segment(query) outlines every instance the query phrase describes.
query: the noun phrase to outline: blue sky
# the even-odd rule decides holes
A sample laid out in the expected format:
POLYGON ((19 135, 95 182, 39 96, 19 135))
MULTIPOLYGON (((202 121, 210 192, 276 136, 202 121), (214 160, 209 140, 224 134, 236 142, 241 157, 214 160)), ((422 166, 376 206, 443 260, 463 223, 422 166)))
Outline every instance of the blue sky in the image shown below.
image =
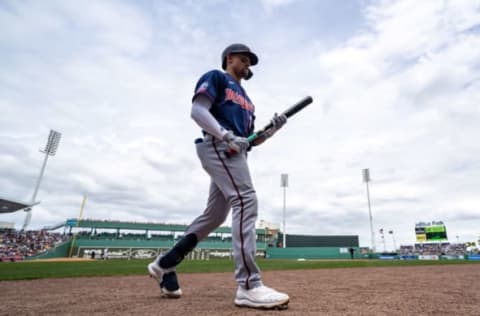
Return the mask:
MULTIPOLYGON (((260 202, 259 219, 280 225, 283 193, 279 185, 281 172, 290 174, 290 186, 287 191, 287 234, 359 234, 361 246, 370 246, 367 199, 360 170, 370 168, 372 179, 370 189, 377 248, 383 248, 378 229, 393 230, 398 244, 414 244, 414 222, 444 220, 451 240, 473 241, 479 238, 480 151, 476 137, 479 133, 480 4, 475 1, 237 1, 87 1, 3 1, 0 5, 0 178, 0 197, 29 201, 44 157, 37 151, 45 145, 50 128, 63 133, 57 156, 50 158, 38 197, 43 202, 34 209, 31 228, 40 228, 78 215, 83 195, 87 195, 85 217, 124 220, 188 223, 204 209, 209 180, 196 158, 192 141, 201 133, 189 116, 193 87, 201 74, 220 65, 220 53, 229 43, 242 42, 250 46, 261 60, 253 69, 254 77, 244 85, 256 106, 257 126, 262 126, 276 113, 306 95, 312 95, 315 103, 293 119, 275 137, 249 154, 250 165, 260 202)), ((2 215, 0 221, 14 222, 18 229, 23 222, 24 212, 2 215)), ((393 248, 391 236, 387 236, 386 248, 393 248)))

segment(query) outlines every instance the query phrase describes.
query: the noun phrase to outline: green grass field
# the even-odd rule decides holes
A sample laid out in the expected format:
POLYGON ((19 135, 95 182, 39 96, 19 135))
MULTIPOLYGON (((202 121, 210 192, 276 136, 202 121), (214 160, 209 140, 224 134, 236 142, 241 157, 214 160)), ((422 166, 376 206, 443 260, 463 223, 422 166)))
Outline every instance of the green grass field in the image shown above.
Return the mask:
MULTIPOLYGON (((106 261, 72 261, 74 262, 31 261, 11 263, 0 263, 0 281, 7 280, 16 280, 50 278, 79 277, 110 276, 141 275, 147 274, 146 267, 151 260, 110 260, 106 261)), ((332 261, 328 260, 308 261, 261 259, 257 261, 262 271, 280 270, 342 268, 383 267, 408 266, 431 265, 460 264, 480 264, 480 261, 456 260, 424 261, 419 260, 405 261, 394 260, 390 261, 386 260, 342 260, 332 261)), ((181 273, 233 272, 234 268, 233 261, 226 259, 217 259, 219 260, 199 261, 184 261, 176 270, 181 273)))

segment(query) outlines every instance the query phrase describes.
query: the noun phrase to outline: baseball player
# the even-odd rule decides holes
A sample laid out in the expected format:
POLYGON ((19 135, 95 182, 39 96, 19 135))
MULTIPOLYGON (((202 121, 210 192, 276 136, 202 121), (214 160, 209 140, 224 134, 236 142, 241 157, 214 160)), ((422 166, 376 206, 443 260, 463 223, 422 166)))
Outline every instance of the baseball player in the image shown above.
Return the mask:
POLYGON ((263 285, 258 266, 255 261, 256 247, 255 223, 257 218, 257 199, 247 163, 247 152, 251 147, 262 143, 286 123, 287 119, 285 115, 274 115, 271 128, 250 144, 247 137, 254 132, 255 108, 241 84, 242 79, 249 80, 253 74, 249 67, 258 64, 258 57, 244 44, 232 44, 224 49, 221 58, 223 71, 213 70, 204 74, 197 83, 192 101, 191 117, 202 129, 204 137, 195 140, 196 151, 203 167, 211 179, 208 201, 204 212, 189 225, 182 239, 171 249, 166 254, 158 256, 155 261, 148 265, 149 274, 159 281, 163 296, 177 298, 181 296, 182 292, 178 283, 175 268, 196 245, 224 222, 232 208, 232 242, 235 265, 235 277, 238 287, 234 301, 236 305, 258 308, 287 308, 289 296, 263 285))

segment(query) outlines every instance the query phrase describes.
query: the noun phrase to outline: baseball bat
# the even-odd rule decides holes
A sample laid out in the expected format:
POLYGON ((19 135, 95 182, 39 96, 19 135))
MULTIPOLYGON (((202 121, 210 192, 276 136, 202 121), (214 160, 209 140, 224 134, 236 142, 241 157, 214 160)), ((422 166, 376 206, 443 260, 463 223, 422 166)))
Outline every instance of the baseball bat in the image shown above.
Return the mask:
MULTIPOLYGON (((288 118, 296 114, 307 106, 313 102, 313 98, 311 96, 307 96, 295 104, 286 109, 281 115, 285 115, 288 118)), ((260 137, 267 130, 273 126, 272 122, 271 122, 265 126, 260 130, 254 133, 247 137, 248 141, 251 143, 256 139, 260 137)), ((226 156, 229 157, 235 154, 236 152, 231 149, 229 151, 225 152, 226 156)))
MULTIPOLYGON (((285 115, 288 119, 289 118, 305 108, 307 106, 313 102, 313 98, 311 96, 307 96, 301 100, 284 111, 281 115, 285 115)), ((263 133, 274 125, 271 122, 268 124, 260 130, 252 134, 247 138, 249 141, 251 143, 263 133)))

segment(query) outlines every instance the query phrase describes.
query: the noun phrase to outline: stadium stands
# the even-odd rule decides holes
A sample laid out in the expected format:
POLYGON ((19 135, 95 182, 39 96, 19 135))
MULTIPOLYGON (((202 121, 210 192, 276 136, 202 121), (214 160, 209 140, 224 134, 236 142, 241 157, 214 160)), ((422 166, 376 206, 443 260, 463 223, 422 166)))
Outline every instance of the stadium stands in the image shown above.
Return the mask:
POLYGON ((465 244, 457 243, 458 244, 442 243, 418 243, 414 245, 402 245, 400 248, 399 255, 406 256, 462 256, 467 254, 467 248, 465 244))
POLYGON ((54 233, 43 230, 35 231, 17 231, 13 229, 6 229, 4 230, 0 230, 0 261, 20 261, 46 251, 67 240, 69 237, 59 233, 54 233))

